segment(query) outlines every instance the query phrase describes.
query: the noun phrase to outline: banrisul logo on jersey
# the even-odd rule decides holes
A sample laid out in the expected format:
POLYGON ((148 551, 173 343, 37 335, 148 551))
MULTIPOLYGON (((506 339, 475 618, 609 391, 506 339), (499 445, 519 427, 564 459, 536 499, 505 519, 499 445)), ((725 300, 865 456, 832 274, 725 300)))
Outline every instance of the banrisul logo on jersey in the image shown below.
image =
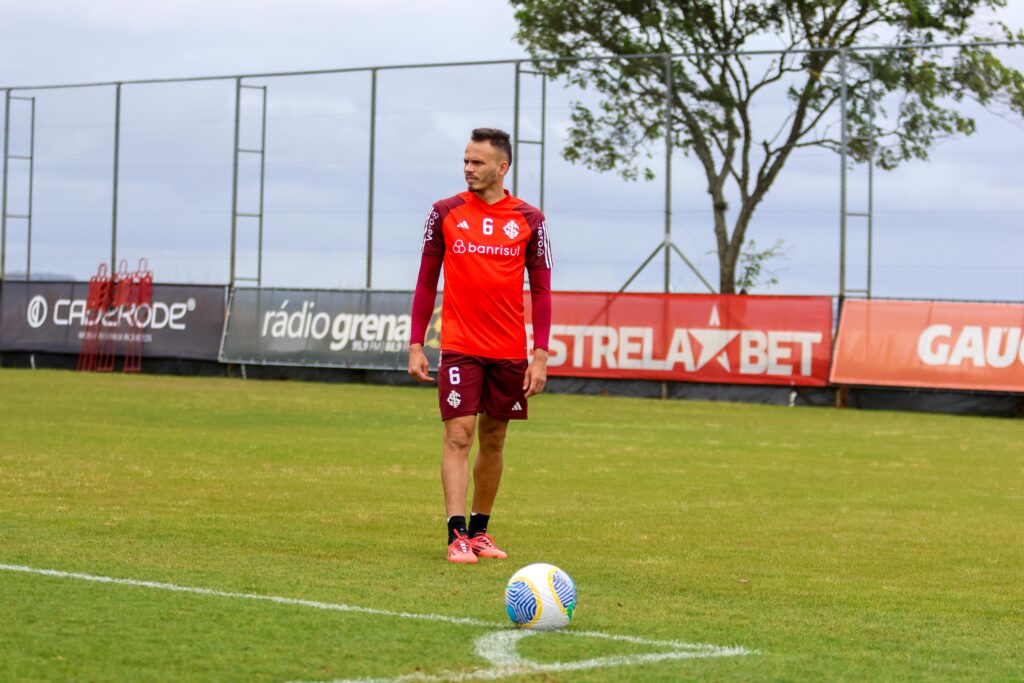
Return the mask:
POLYGON ((460 255, 467 254, 471 255, 494 256, 504 256, 513 257, 518 256, 522 253, 520 245, 513 246, 487 245, 479 245, 472 242, 459 239, 452 246, 452 250, 453 254, 460 255))
MULTIPOLYGON (((256 289, 237 289, 233 296, 221 359, 227 362, 282 364, 325 365, 337 367, 394 369, 404 367, 410 335, 412 294, 407 292, 325 291, 256 289)), ((428 348, 424 350, 432 361, 436 361, 436 349, 428 348)))
POLYGON ((554 293, 549 366, 551 375, 593 377, 676 380, 722 383, 771 384, 819 386, 826 385, 831 345, 831 300, 826 297, 760 297, 712 295, 677 295, 554 293))

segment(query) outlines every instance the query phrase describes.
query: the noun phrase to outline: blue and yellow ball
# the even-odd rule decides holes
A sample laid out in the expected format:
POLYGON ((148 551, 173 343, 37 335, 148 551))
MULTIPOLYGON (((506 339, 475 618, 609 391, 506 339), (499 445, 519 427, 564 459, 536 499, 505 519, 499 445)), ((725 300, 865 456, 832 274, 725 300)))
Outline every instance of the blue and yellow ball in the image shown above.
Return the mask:
POLYGON ((577 594, 575 585, 569 575, 554 565, 543 563, 536 563, 524 567, 516 572, 510 579, 505 590, 506 611, 510 619, 520 628, 539 630, 553 630, 566 626, 571 620, 577 604, 577 594))

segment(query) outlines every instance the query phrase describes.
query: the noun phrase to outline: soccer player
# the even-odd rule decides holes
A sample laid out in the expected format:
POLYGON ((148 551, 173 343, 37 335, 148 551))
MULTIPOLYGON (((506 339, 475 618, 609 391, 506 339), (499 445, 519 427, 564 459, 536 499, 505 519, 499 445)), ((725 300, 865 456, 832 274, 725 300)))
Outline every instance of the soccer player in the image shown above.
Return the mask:
POLYGON ((504 190, 503 181, 513 160, 509 134, 495 128, 474 129, 465 151, 464 172, 468 190, 433 204, 424 227, 421 263, 413 303, 408 372, 420 382, 432 382, 428 361, 421 348, 433 310, 442 263, 444 272, 440 361, 437 380, 440 411, 444 426, 441 474, 448 528, 448 560, 457 563, 477 563, 478 558, 507 558, 486 531, 502 474, 504 443, 509 420, 527 419, 527 398, 543 391, 546 381, 551 312, 551 254, 543 213, 504 190), (534 332, 534 359, 528 364, 523 299, 523 270, 529 274, 534 332), (473 469, 474 490, 469 525, 464 514, 469 482, 468 456, 476 434, 480 444, 473 469))

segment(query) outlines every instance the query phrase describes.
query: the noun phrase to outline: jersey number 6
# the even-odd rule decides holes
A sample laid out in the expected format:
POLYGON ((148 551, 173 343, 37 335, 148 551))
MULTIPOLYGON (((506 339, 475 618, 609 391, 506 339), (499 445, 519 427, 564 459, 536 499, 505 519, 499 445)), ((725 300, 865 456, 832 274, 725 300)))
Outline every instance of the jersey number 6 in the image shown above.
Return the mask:
POLYGON ((483 220, 482 231, 484 235, 493 235, 493 218, 484 218, 483 220))

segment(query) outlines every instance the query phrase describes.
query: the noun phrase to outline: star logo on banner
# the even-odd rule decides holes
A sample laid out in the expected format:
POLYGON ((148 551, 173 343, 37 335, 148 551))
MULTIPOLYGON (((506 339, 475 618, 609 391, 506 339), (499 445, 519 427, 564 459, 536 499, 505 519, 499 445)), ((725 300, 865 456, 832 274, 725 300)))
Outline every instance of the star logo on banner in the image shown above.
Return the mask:
POLYGON ((697 363, 698 371, 714 358, 727 372, 731 372, 731 365, 724 349, 740 334, 739 330, 720 329, 721 323, 717 305, 712 307, 709 324, 713 329, 690 329, 689 333, 701 344, 701 351, 697 363))

